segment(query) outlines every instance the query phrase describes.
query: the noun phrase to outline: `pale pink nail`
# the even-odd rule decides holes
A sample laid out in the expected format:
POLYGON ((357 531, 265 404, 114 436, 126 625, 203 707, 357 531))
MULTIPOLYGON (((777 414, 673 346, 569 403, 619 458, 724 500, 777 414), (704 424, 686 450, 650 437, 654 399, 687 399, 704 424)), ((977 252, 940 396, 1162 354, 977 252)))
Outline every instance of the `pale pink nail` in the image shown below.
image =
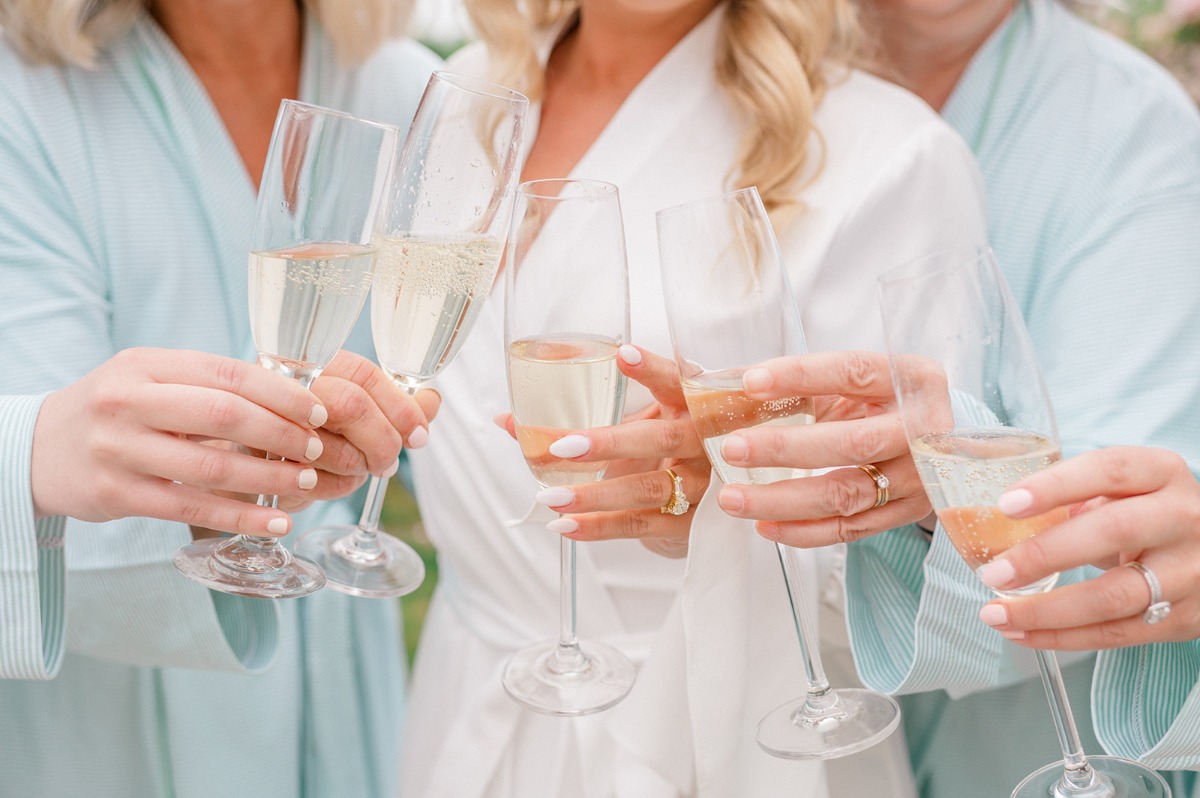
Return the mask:
POLYGON ((1007 559, 998 558, 982 566, 977 572, 979 578, 985 585, 994 589, 1000 589, 1010 584, 1014 579, 1016 575, 1013 565, 1007 559))
POLYGON ((1002 513, 1011 516, 1017 515, 1032 506, 1034 499, 1033 495, 1029 490, 1021 488, 1008 491, 1001 495, 996 504, 1002 513))
POLYGON ((503 429, 507 430, 507 422, 509 414, 507 413, 497 413, 492 420, 495 425, 503 429))
POLYGON ((310 490, 316 486, 318 480, 318 476, 316 470, 311 468, 306 468, 301 471, 298 477, 297 483, 299 488, 303 490, 310 490))
POLYGON ((328 413, 326 409, 323 405, 317 404, 312 409, 309 416, 309 423, 315 427, 321 427, 328 419, 328 413))
POLYGON ((280 535, 287 533, 289 524, 286 518, 277 517, 270 520, 267 525, 267 531, 273 534, 280 535))
POLYGON ((1027 634, 1023 631, 1017 630, 1001 630, 999 633, 1008 640, 1020 640, 1025 638, 1027 634))
POLYGON ((718 495, 718 505, 724 510, 731 513, 737 513, 742 511, 745 505, 744 496, 743 492, 739 489, 731 486, 727 486, 722 488, 718 495))
POLYGON ((399 466, 399 461, 397 459, 379 476, 383 479, 389 479, 397 473, 399 466))
POLYGON ((770 371, 764 368, 752 368, 743 373, 743 386, 746 391, 752 393, 766 392, 773 386, 773 377, 770 371))
POLYGON ((426 428, 419 426, 410 433, 408 439, 408 447, 411 449, 418 449, 424 447, 428 441, 428 432, 426 428))
POLYGON ((574 520, 567 518, 559 518, 547 523, 546 528, 550 531, 557 534, 569 534, 575 532, 579 529, 579 524, 574 520))
POLYGON ((731 434, 722 442, 721 449, 722 456, 729 462, 740 462, 745 460, 749 453, 748 443, 744 436, 737 434, 731 434))
POLYGON ((571 489, 563 487, 552 487, 541 490, 535 495, 535 499, 538 503, 552 507, 565 505, 571 503, 575 498, 575 494, 571 489))
POLYGON ((590 441, 586 436, 574 434, 563 437, 551 444, 548 450, 554 456, 562 458, 573 458, 586 454, 590 449, 590 441))
POLYGON ((980 620, 989 626, 995 627, 1006 625, 1009 620, 1007 609, 1001 604, 990 603, 983 606, 979 613, 980 620))
POLYGON ((320 457, 323 451, 323 443, 319 437, 313 436, 309 441, 306 447, 305 456, 310 462, 320 457))
POLYGON ((636 347, 629 345, 623 345, 617 348, 619 356, 629 365, 639 365, 643 362, 643 357, 641 353, 636 347))

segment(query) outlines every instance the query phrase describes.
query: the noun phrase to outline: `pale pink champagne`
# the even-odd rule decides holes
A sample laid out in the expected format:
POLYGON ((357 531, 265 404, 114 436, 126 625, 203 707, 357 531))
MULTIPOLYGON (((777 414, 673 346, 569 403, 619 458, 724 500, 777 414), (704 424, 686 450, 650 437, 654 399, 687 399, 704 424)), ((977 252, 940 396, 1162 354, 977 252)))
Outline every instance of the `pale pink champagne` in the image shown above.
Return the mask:
POLYGON ((369 291, 377 251, 374 247, 336 243, 309 243, 278 251, 251 253, 249 257, 248 290, 251 331, 263 365, 301 375, 318 371, 329 363, 344 343, 355 323, 369 291))
POLYGON ((809 475, 809 470, 786 467, 767 467, 743 468, 730 465, 721 454, 721 443, 733 432, 757 426, 790 426, 810 424, 814 421, 813 403, 809 397, 790 397, 767 400, 754 399, 747 396, 742 388, 744 368, 704 373, 682 381, 682 386, 689 411, 710 461, 722 481, 728 484, 766 484, 809 475))
POLYGON ((379 254, 371 302, 371 320, 376 353, 381 366, 402 384, 415 387, 429 380, 452 359, 464 342, 491 289, 502 253, 501 242, 485 238, 433 239, 390 237, 384 240, 379 254))
POLYGON ((976 570, 1014 545, 1066 519, 1068 510, 1061 508, 1029 518, 1011 519, 996 508, 998 497, 1017 481, 1049 466, 1061 459, 1059 446, 1042 435, 1011 428, 983 428, 922 437, 913 444, 912 453, 925 489, 951 541, 964 559, 976 570))
POLYGON ((582 337, 523 338, 510 344, 507 357, 511 403, 519 445, 536 480, 544 486, 564 486, 592 482, 602 478, 608 462, 576 462, 555 457, 547 451, 553 442, 574 431, 617 424, 621 417, 626 381, 617 367, 617 343, 610 340, 582 337))

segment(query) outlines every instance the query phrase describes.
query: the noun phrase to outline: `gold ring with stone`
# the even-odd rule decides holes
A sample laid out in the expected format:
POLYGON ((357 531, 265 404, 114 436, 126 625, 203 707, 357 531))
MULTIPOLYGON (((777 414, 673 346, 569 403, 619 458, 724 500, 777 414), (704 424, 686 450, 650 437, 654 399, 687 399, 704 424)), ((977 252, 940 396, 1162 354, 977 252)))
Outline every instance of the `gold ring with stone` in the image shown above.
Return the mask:
POLYGON ((684 492, 682 482, 682 478, 671 469, 663 469, 671 480, 672 493, 668 501, 660 507, 660 513, 679 516, 687 512, 691 505, 684 492))
POLYGON ((876 498, 874 503, 870 509, 875 509, 884 506, 889 500, 889 493, 890 481, 874 464, 862 464, 855 466, 869 476, 873 480, 876 490, 876 498))

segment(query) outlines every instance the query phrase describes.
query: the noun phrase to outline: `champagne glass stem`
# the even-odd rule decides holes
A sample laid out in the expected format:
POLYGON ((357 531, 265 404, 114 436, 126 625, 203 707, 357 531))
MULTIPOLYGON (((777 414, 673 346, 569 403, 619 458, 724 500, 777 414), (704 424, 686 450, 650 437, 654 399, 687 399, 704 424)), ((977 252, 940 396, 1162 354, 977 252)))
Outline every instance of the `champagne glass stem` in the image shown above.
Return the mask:
POLYGON ((796 549, 780 544, 775 544, 782 571, 800 647, 807 682, 806 699, 801 712, 802 720, 809 722, 843 715, 837 691, 832 690, 823 668, 818 647, 812 644, 817 637, 814 619, 802 592, 802 581, 800 577, 800 566, 796 549))
POLYGON ((1105 791, 1103 777, 1090 766, 1085 756, 1069 702, 1058 661, 1054 651, 1039 650, 1035 653, 1050 707, 1056 732, 1059 738, 1063 754, 1064 770, 1057 789, 1060 794, 1068 796, 1077 794, 1097 797, 1117 795, 1111 786, 1105 791))
MULTIPOLYGON (((367 495, 362 513, 351 544, 356 555, 366 560, 383 555, 383 548, 378 539, 382 509, 386 493, 387 479, 373 475, 369 478, 367 495)), ((418 387, 409 385, 400 385, 409 396, 415 395, 418 387)))
POLYGON ((576 673, 587 669, 587 658, 579 647, 577 635, 577 582, 576 578, 577 562, 576 541, 563 538, 560 543, 560 622, 559 641, 549 664, 551 670, 557 673, 576 673))

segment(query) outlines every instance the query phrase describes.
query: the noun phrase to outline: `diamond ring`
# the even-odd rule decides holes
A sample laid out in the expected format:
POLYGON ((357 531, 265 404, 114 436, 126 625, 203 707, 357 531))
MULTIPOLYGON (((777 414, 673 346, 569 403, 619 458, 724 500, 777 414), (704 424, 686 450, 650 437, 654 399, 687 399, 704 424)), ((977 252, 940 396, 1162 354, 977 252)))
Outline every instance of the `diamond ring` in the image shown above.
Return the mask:
POLYGON ((1168 616, 1172 608, 1171 602, 1163 600, 1161 584, 1155 573, 1149 568, 1139 561, 1135 560, 1125 563, 1125 565, 1139 571, 1143 577, 1150 591, 1150 604, 1142 615, 1143 621, 1148 624, 1157 624, 1168 616))
POLYGON ((875 465, 869 464, 861 464, 856 467, 864 472, 873 480, 876 490, 876 497, 875 502, 870 509, 880 508, 886 504, 889 500, 889 492, 890 480, 875 465))
POLYGON ((671 479, 672 494, 669 499, 660 509, 661 513, 679 516, 687 512, 691 505, 683 490, 682 478, 671 469, 663 469, 671 479))

